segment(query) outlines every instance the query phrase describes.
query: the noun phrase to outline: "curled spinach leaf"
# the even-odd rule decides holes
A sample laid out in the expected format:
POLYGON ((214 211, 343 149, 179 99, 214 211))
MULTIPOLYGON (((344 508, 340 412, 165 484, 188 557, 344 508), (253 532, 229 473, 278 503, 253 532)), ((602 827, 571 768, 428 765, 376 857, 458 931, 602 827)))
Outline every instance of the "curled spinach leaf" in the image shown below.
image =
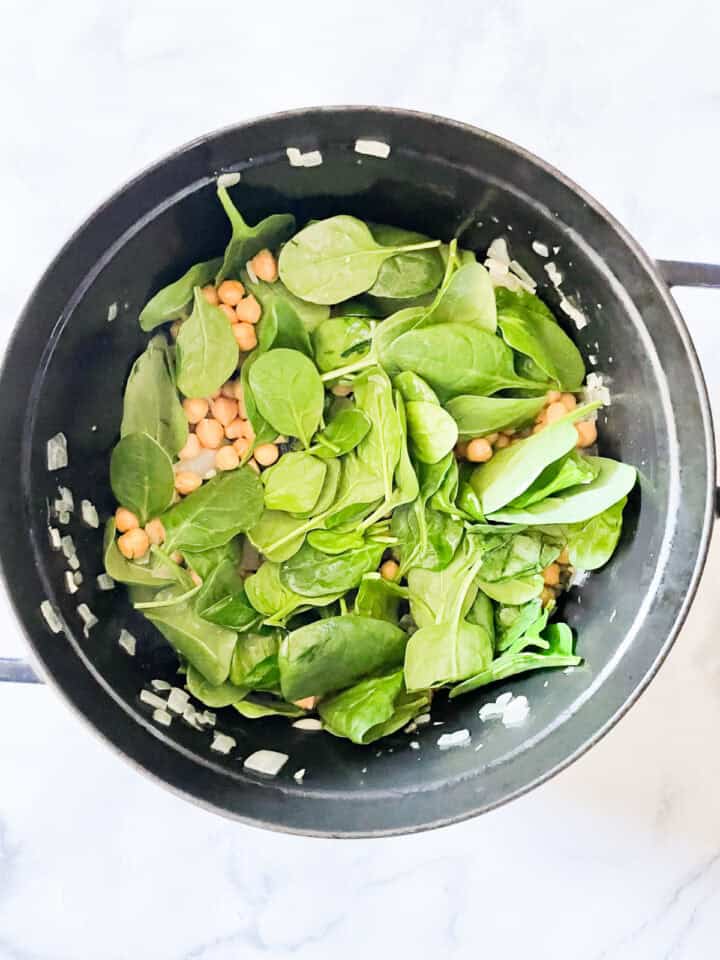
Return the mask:
POLYGON ((187 419, 180 403, 174 381, 173 369, 166 339, 162 336, 155 336, 150 341, 144 353, 140 355, 133 365, 125 389, 120 437, 133 433, 144 433, 153 438, 167 453, 170 457, 174 457, 187 441, 188 431, 187 419))
POLYGON ((361 359, 370 352, 373 325, 373 321, 363 317, 345 316, 334 316, 323 321, 312 333, 312 342, 316 363, 319 370, 324 373, 343 366, 352 360, 361 359))
POLYGON ((208 302, 197 286, 194 292, 194 307, 190 317, 181 327, 177 340, 177 386, 186 397, 206 397, 211 395, 225 383, 237 368, 239 353, 238 347, 225 314, 217 307, 208 302))
POLYGON ((325 429, 316 435, 314 439, 313 453, 322 458, 340 457, 350 452, 365 438, 372 426, 371 420, 363 410, 353 407, 349 407, 341 410, 331 419, 325 429))
POLYGON ((413 453, 418 460, 427 463, 436 463, 444 458, 454 447, 458 437, 457 427, 451 415, 438 405, 424 401, 409 401, 406 407, 408 433, 413 453))
POLYGON ((358 589, 355 600, 355 613, 359 616, 375 619, 384 620, 397 625, 399 621, 399 609, 400 603, 408 598, 408 589, 395 582, 387 580, 377 573, 368 573, 363 578, 358 589))
POLYGON ((447 411, 456 422, 460 439, 465 440, 490 434, 505 429, 521 427, 531 423, 546 404, 545 395, 528 398, 507 398, 460 395, 449 400, 446 406, 447 411))
POLYGON ((316 597, 345 592, 358 586, 364 574, 377 569, 385 547, 382 543, 378 544, 370 541, 357 548, 351 549, 339 554, 326 554, 306 542, 293 557, 283 563, 280 568, 280 580, 288 588, 298 595, 309 597, 316 597))
POLYGON ((413 401, 422 401, 433 404, 439 404, 439 401, 435 393, 424 380, 412 371, 408 370, 401 373, 393 378, 393 384, 396 390, 398 390, 406 403, 413 401))
POLYGON ((426 323, 438 323, 469 324, 494 334, 497 325, 496 312, 495 293, 487 270, 475 261, 461 265, 451 277, 428 314, 426 323))
POLYGON ((596 570, 609 561, 616 548, 621 532, 623 511, 628 498, 622 497, 616 503, 584 522, 566 524, 562 526, 546 528, 552 533, 556 532, 567 540, 570 563, 581 570, 596 570))
POLYGON ((358 744, 369 744, 402 728, 429 705, 429 696, 425 693, 410 695, 404 691, 402 669, 382 676, 367 679, 334 696, 322 699, 318 708, 326 730, 338 737, 345 737, 358 744))
POLYGON ((224 559, 205 579, 196 598, 196 610, 203 619, 239 632, 248 631, 259 623, 260 617, 247 599, 242 578, 236 562, 230 559, 224 559))
POLYGON ((553 494, 569 487, 590 483, 596 477, 598 469, 590 460, 573 450, 566 456, 546 467, 525 492, 515 499, 508 505, 512 508, 521 508, 540 501, 553 494))
POLYGON ((212 281, 223 259, 215 258, 194 265, 178 280, 157 292, 145 306, 138 317, 141 329, 148 332, 164 323, 186 315, 193 301, 193 292, 195 287, 201 287, 212 281))
POLYGON ((240 687, 227 680, 217 685, 209 682, 200 671, 191 664, 187 667, 186 684, 188 691, 196 698, 207 706, 214 708, 220 708, 232 705, 246 696, 249 691, 248 687, 240 687))
POLYGON ((248 598, 255 609, 264 615, 268 624, 275 626, 284 624, 291 615, 306 608, 327 606, 337 600, 345 591, 324 596, 307 597, 297 594, 284 585, 280 577, 280 565, 266 560, 257 571, 245 581, 245 587, 248 598))
POLYGON ((116 528, 114 517, 106 524, 103 546, 103 556, 105 572, 115 581, 135 586, 159 589, 176 581, 177 577, 177 567, 171 563, 165 563, 155 555, 151 555, 149 562, 140 564, 126 559, 120 552, 115 538, 116 528))
POLYGON ((238 638, 230 669, 230 679, 233 684, 255 690, 279 690, 279 678, 278 655, 280 638, 278 630, 268 630, 261 633, 245 633, 238 638))
POLYGON ((289 307, 299 319, 308 334, 312 334, 329 316, 329 306, 312 304, 295 296, 279 279, 271 283, 260 280, 253 281, 244 270, 241 276, 247 292, 253 294, 262 306, 263 317, 271 312, 273 307, 289 307))

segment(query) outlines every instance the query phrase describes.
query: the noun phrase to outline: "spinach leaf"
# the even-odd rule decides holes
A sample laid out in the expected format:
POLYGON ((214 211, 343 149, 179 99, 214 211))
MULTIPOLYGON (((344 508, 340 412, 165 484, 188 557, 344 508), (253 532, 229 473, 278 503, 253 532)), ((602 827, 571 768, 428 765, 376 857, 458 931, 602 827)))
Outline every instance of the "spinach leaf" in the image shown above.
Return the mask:
POLYGON ((247 273, 243 270, 241 277, 248 293, 252 293, 261 304, 263 317, 271 312, 274 306, 289 307, 300 320, 305 330, 311 335, 318 326, 328 318, 330 312, 328 306, 313 304, 299 298, 289 291, 279 279, 271 283, 265 282, 259 279, 255 282, 250 279, 247 273))
POLYGON ((475 261, 460 267, 452 276, 428 314, 426 323, 436 324, 438 323, 469 324, 494 334, 497 326, 494 289, 487 270, 475 261))
POLYGON ((264 615, 266 623, 274 626, 284 624, 292 614, 311 607, 324 607, 337 600, 345 592, 334 593, 327 596, 307 597, 297 594, 283 584, 280 577, 280 565, 266 560, 255 574, 247 578, 245 585, 247 596, 254 608, 264 615))
POLYGON ((313 362, 296 350, 274 349, 260 355, 255 359, 249 372, 249 382, 256 405, 262 417, 273 425, 277 433, 298 437, 306 448, 320 423, 323 410, 324 392, 322 383, 313 362))
POLYGON ((328 459, 324 461, 326 468, 325 479, 318 498, 312 509, 303 512, 295 511, 292 517, 303 519, 313 517, 324 517, 334 504, 340 480, 341 468, 341 461, 337 459, 328 459))
POLYGON ((348 550, 364 548, 366 540, 362 531, 355 529, 346 531, 334 530, 319 530, 311 531, 307 537, 307 542, 310 546, 324 554, 336 556, 348 550))
POLYGON ((585 377, 585 369, 581 354, 575 345, 554 319, 549 319, 536 310, 523 309, 524 298, 517 298, 511 305, 506 297, 498 315, 498 323, 504 340, 509 346, 530 358, 537 367, 563 390, 574 391, 579 389, 585 377))
POLYGON ((245 267, 246 262, 262 249, 266 248, 273 249, 288 240, 295 230, 295 218, 289 214, 274 214, 262 220, 252 228, 248 225, 238 211, 224 187, 218 187, 217 193, 221 203, 229 219, 232 232, 216 277, 216 284, 229 277, 238 278, 245 267))
POLYGON ((556 322, 556 318, 548 306, 536 295, 531 293, 523 288, 516 290, 511 290, 507 287, 499 286, 494 290, 498 316, 505 314, 531 315, 540 319, 556 322))
MULTIPOLYGON (((400 253, 382 263, 375 282, 368 292, 374 296, 396 299, 413 298, 433 291, 441 282, 444 270, 443 263, 437 248, 400 253)), ((383 224, 369 224, 373 239, 384 246, 395 247, 412 245, 429 241, 430 238, 422 234, 383 224)))
POLYGON ((190 318, 183 323, 177 338, 177 386, 186 397, 206 397, 211 395, 227 381, 237 368, 239 353, 238 347, 225 314, 217 307, 208 302, 197 286, 194 292, 194 306, 190 318))
POLYGON ((307 452, 287 452, 275 464, 263 472, 262 480, 265 490, 265 504, 267 509, 294 512, 311 511, 316 505, 326 477, 327 465, 307 452))
POLYGON ((187 441, 188 425, 174 382, 172 365, 166 339, 160 335, 151 339, 146 349, 133 364, 125 389, 120 437, 133 433, 144 433, 152 437, 167 453, 170 457, 174 457, 187 441))
POLYGON ((231 705, 244 698, 249 691, 247 687, 237 686, 227 680, 220 684, 212 684, 203 676, 201 672, 190 664, 187 669, 186 680, 187 689, 193 696, 209 707, 220 708, 231 705))
MULTIPOLYGON (((252 367, 259 357, 267 348, 259 340, 257 349, 246 357, 241 367, 241 384, 243 392, 243 396, 247 417, 253 428, 255 436, 253 447, 273 441, 278 433, 259 412, 249 380, 249 375, 252 367)), ((261 319, 260 325, 264 324, 261 319)))
POLYGON ((401 560, 401 574, 415 566, 434 571, 442 570, 450 563, 462 538, 464 528, 462 522, 448 515, 424 506, 419 499, 412 504, 403 506, 393 513, 391 532, 398 540, 397 549, 401 560))
POLYGON ((204 551, 221 546, 237 535, 255 525, 261 516, 263 505, 262 485, 256 474, 247 466, 237 470, 219 475, 210 480, 167 511, 162 518, 166 533, 165 549, 169 552, 177 550, 204 551))
POLYGON ((239 569, 241 561, 241 551, 239 541, 234 538, 217 547, 202 551, 184 549, 183 556, 188 567, 204 580, 211 574, 214 569, 226 560, 230 560, 239 569))
POLYGON ((323 514, 308 518, 296 517, 282 511, 265 510, 258 520, 248 532, 248 536, 254 547, 271 561, 280 562, 286 560, 299 550, 303 543, 306 535, 309 531, 323 526, 324 520, 323 514))
POLYGON ((400 393, 406 403, 413 401, 424 401, 433 404, 439 404, 439 401, 435 393, 424 380, 412 371, 408 370, 397 375, 393 380, 393 385, 400 393))
POLYGON ((383 543, 366 542, 360 547, 335 555, 326 554, 306 543, 301 548, 292 558, 284 562, 280 568, 280 579, 283 584, 295 593, 307 597, 316 597, 345 592, 358 586, 364 574, 377 569, 385 548, 383 543))
POLYGON ((597 468, 585 457, 574 450, 564 457, 546 467, 525 492, 510 502, 509 507, 514 508, 525 507, 540 501, 553 494, 569 487, 590 483, 597 475, 597 468))
POLYGON ((113 493, 120 504, 135 513, 143 525, 150 519, 157 516, 165 510, 171 502, 174 491, 174 475, 170 458, 164 449, 149 435, 142 433, 125 435, 113 449, 110 466, 110 480, 113 493))
POLYGON ((114 580, 126 584, 159 589, 176 581, 177 577, 173 564, 165 564, 152 554, 148 563, 136 563, 125 558, 120 552, 115 538, 116 532, 116 527, 114 518, 108 521, 105 529, 103 547, 103 556, 105 572, 114 580))
POLYGON ((427 381, 442 401, 467 393, 491 394, 503 389, 515 388, 535 391, 544 390, 548 386, 518 377, 514 372, 512 351, 496 336, 481 328, 459 323, 446 323, 410 330, 400 335, 389 344, 380 359, 391 375, 410 369, 427 381))
POLYGON ((298 718, 306 715, 306 711, 292 704, 273 697, 272 700, 261 701, 257 699, 246 699, 234 704, 234 708, 246 719, 259 719, 272 716, 280 716, 288 718, 298 718))
POLYGON ((384 579, 379 573, 368 573, 362 578, 356 595, 354 612, 359 616, 386 621, 398 625, 399 619, 399 606, 402 600, 406 600, 408 596, 408 590, 395 582, 384 579))
POLYGON ((521 427, 531 423, 546 403, 544 395, 528 398, 503 398, 462 395, 450 399, 445 407, 456 423, 460 440, 465 440, 484 436, 505 429, 521 427))
POLYGON ((260 331, 263 338, 264 349, 277 349, 282 348, 297 351, 312 359, 313 353, 310 337, 300 318, 290 304, 281 300, 272 303, 263 316, 260 331))
POLYGON ((541 632, 547 623, 548 613, 543 611, 542 604, 539 599, 533 599, 522 606, 498 605, 495 611, 496 631, 495 650, 501 653, 509 648, 526 633, 530 631, 541 632), (540 629, 536 631, 536 625, 540 625, 540 629))
POLYGON ((544 648, 537 652, 513 652, 509 650, 493 661, 487 669, 461 683, 450 691, 451 699, 486 685, 506 678, 510 676, 541 668, 575 666, 582 662, 581 658, 573 654, 573 638, 571 629, 564 623, 555 623, 547 626, 540 636, 544 648))
MULTIPOLYGON (((236 634, 232 631, 202 619, 197 613, 191 599, 170 606, 153 608, 144 611, 145 615, 157 628, 174 649, 212 685, 217 686, 225 682, 229 674, 230 664, 236 641, 236 634)), ((158 599, 169 599, 183 587, 170 587, 158 594, 158 599)))
POLYGON ((256 690, 279 690, 279 678, 278 655, 280 639, 278 631, 273 630, 261 633, 247 633, 240 636, 235 649, 230 670, 230 679, 233 684, 256 690))
POLYGON ((494 582, 478 579, 478 587, 491 598, 499 603, 507 605, 522 605, 540 596, 544 587, 543 575, 536 574, 522 577, 494 582))
POLYGON ((196 610, 203 619, 239 632, 247 631, 259 623, 260 617, 247 599, 242 578, 236 562, 225 558, 205 579, 196 598, 196 610))
MULTIPOLYGON (((632 466, 606 458, 589 457, 590 463, 598 469, 597 475, 591 483, 569 488, 528 507, 513 509, 509 507, 492 513, 488 518, 494 521, 535 525, 583 523, 603 512, 627 496, 636 483, 636 470, 632 466)), ((552 428, 548 427, 538 436, 542 436, 552 428)))
POLYGON ((566 538, 570 561, 577 569, 588 570, 598 569, 608 562, 615 550, 622 530, 622 517, 627 498, 622 498, 602 512, 581 523, 569 524, 560 527, 561 534, 566 538))
POLYGON ((355 407, 350 407, 341 410, 330 420, 325 429, 315 436, 312 451, 316 456, 327 459, 342 456, 354 449, 365 437, 372 427, 371 418, 362 410, 355 407))
POLYGON ((492 600, 485 594, 479 590, 474 601, 466 616, 468 622, 481 627, 485 630, 494 648, 496 635, 495 622, 495 609, 492 600))
POLYGON ((527 532, 489 537, 485 539, 485 554, 478 576, 482 581, 491 583, 515 579, 542 572, 547 566, 556 560, 563 547, 563 541, 538 531, 528 530, 527 532))
POLYGON ((436 463, 444 458, 454 447, 458 437, 457 427, 451 415, 438 405, 424 401, 410 401, 406 406, 408 432, 413 452, 417 459, 426 463, 436 463))
POLYGON ((429 696, 425 694, 411 696, 404 692, 402 669, 379 677, 370 678, 320 702, 318 709, 326 730, 338 737, 345 737, 358 744, 369 744, 402 728, 429 705, 429 696))
POLYGON ((323 321, 312 333, 312 343, 317 367, 323 373, 341 367, 349 362, 348 358, 358 359, 367 355, 370 349, 374 322, 363 317, 345 316, 335 316, 323 321))
POLYGON ((382 263, 397 254, 439 247, 439 241, 426 241, 422 243, 388 247, 377 244, 368 228, 362 221, 347 215, 339 215, 325 220, 317 221, 307 226, 293 237, 282 249, 279 260, 280 276, 287 287, 300 298, 319 304, 335 304, 368 290, 376 281, 382 263))
POLYGON ((211 282, 222 261, 221 257, 193 265, 181 278, 157 292, 148 302, 140 313, 139 322, 141 329, 147 332, 166 322, 182 317, 186 314, 193 300, 194 287, 201 287, 211 282))
POLYGON ((293 631, 284 638, 281 644, 279 659, 282 693, 286 700, 293 701, 309 696, 317 696, 346 687, 371 674, 400 665, 407 640, 406 634, 390 622, 351 615, 343 615, 320 620, 293 631))

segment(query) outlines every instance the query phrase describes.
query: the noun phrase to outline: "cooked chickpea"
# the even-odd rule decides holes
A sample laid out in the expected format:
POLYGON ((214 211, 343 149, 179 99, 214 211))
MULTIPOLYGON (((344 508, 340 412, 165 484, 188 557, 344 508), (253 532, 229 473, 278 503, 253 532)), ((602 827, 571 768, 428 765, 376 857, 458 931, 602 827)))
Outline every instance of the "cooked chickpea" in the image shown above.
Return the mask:
POLYGON ((235 440, 244 436, 245 432, 244 422, 241 418, 237 417, 225 426, 225 435, 227 439, 235 440))
POLYGON ((215 457, 215 465, 218 470, 224 471, 236 469, 239 465, 240 459, 237 452, 232 445, 226 445, 219 449, 215 457))
POLYGON ((236 320, 254 325, 257 324, 261 317, 262 313, 261 305, 253 295, 249 295, 242 300, 235 308, 236 320))
POLYGON ((385 580, 392 581, 396 579, 399 571, 399 566, 397 562, 391 559, 389 559, 382 563, 380 567, 380 574, 385 580))
POLYGON ((495 450, 503 449, 509 446, 511 442, 510 438, 504 434, 500 434, 494 444, 495 450))
POLYGON ((302 709, 309 710, 313 710, 317 704, 320 698, 315 696, 309 696, 293 702, 294 704, 302 709))
POLYGON ((234 399, 230 399, 226 397, 221 396, 211 403, 211 411, 216 420, 226 427, 238 416, 238 410, 237 403, 234 399))
POLYGON ((578 435, 577 447, 585 448, 593 445, 597 439, 597 429, 594 421, 582 421, 574 425, 578 435))
POLYGON ((254 451, 254 458, 259 464, 266 467, 272 465, 278 460, 279 454, 278 447, 273 443, 266 443, 256 447, 254 451))
POLYGON ((194 570, 190 570, 190 576, 192 581, 195 586, 198 587, 202 585, 203 581, 199 574, 194 570))
POLYGON ((543 607, 547 607, 554 603, 556 599, 555 592, 549 587, 545 587, 542 591, 540 596, 541 602, 543 607))
POLYGON ((139 519, 133 512, 124 507, 120 507, 116 510, 115 517, 116 531, 123 533, 139 527, 139 519))
POLYGON ((543 570, 543 579, 546 586, 557 586, 560 581, 560 566, 556 563, 552 563, 543 570))
POLYGON ((188 436, 186 443, 183 448, 179 451, 178 456, 182 460, 190 460, 197 456, 201 450, 200 442, 195 434, 191 432, 188 436))
POLYGON ((245 419, 247 418, 247 413, 245 405, 243 387, 239 378, 235 383, 235 391, 234 396, 238 403, 238 410, 240 418, 245 419))
POLYGON ((489 442, 484 438, 475 438, 468 443, 466 456, 468 461, 476 463, 483 463, 489 461, 493 455, 493 449, 489 442))
POLYGON ((222 303, 217 306, 224 314, 228 320, 231 325, 236 322, 236 318, 234 308, 222 303))
POLYGON ((240 437, 233 442, 233 447, 240 459, 244 458, 249 450, 252 442, 246 437, 240 437))
POLYGON ((200 487, 202 482, 200 477, 196 473, 189 471, 178 471, 175 475, 175 488, 181 495, 188 495, 200 487))
POLYGON ((207 415, 209 408, 209 404, 207 400, 203 398, 186 398, 183 402, 183 408, 188 422, 192 424, 197 424, 207 415))
POLYGON ((170 330, 170 334, 173 339, 177 339, 182 325, 182 321, 176 319, 171 325, 170 330))
POLYGON ((352 385, 346 384, 338 383, 331 388, 331 392, 334 396, 339 397, 346 397, 350 395, 353 391, 352 385))
POLYGON ((232 331, 241 351, 247 352, 253 349, 257 344, 257 336, 254 328, 251 324, 243 322, 237 322, 232 324, 232 331))
POLYGON ((150 541, 146 532, 139 528, 135 528, 128 531, 118 538, 117 545, 122 555, 129 560, 142 558, 147 552, 150 545, 150 541))
POLYGON ((196 434, 202 446, 207 449, 218 449, 224 438, 224 429, 221 423, 214 419, 209 418, 201 421, 196 428, 196 434))
POLYGON ((247 464, 256 474, 260 475, 260 467, 255 459, 251 458, 247 463, 247 464))
POLYGON ((567 415, 568 411, 565 405, 560 400, 549 405, 546 410, 546 424, 552 424, 567 415))
POLYGON ((277 278, 278 274, 277 260, 269 249, 263 249, 256 254, 250 261, 250 265, 254 273, 259 279, 272 284, 277 278))
POLYGON ((575 409, 577 405, 577 401, 574 395, 570 393, 563 393, 561 397, 561 402, 565 407, 567 412, 570 412, 575 409))
POLYGON ((556 390, 551 390, 546 393, 545 398, 547 405, 560 401, 562 395, 560 391, 556 390))
POLYGON ((499 437, 499 433, 495 432, 484 436, 488 443, 494 445, 499 437))
POLYGON ((214 285, 208 284, 202 288, 202 292, 207 302, 213 305, 218 305, 219 301, 218 292, 214 285))
POLYGON ((164 542, 166 536, 164 527, 161 521, 157 518, 148 522, 145 527, 145 531, 151 543, 158 546, 164 542))
POLYGON ((567 546, 563 548, 563 549, 557 559, 557 563, 564 566, 570 563, 569 551, 567 546))
POLYGON ((240 302, 245 293, 245 289, 242 283, 236 280, 224 280, 217 289, 217 295, 221 303, 234 307, 240 302))

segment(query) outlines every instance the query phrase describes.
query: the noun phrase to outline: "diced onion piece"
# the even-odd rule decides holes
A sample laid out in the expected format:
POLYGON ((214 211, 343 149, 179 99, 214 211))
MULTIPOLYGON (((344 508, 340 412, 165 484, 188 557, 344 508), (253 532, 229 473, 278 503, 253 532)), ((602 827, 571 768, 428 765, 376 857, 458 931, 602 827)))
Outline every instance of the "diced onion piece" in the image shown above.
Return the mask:
POLYGON ((177 687, 173 687, 170 692, 167 703, 169 709, 173 712, 179 714, 183 714, 185 708, 189 701, 189 696, 187 692, 177 687))
POLYGON ((563 276, 554 261, 550 261, 544 265, 544 269, 552 283, 558 289, 562 283, 563 276))
POLYGON ((83 579, 83 574, 78 570, 73 573, 73 577, 74 583, 78 586, 82 585, 83 579))
POLYGON ((92 612, 86 603, 82 603, 77 606, 77 611, 84 624, 83 628, 83 632, 86 638, 89 637, 90 630, 99 622, 97 617, 92 612))
POLYGON ((58 512, 58 520, 61 524, 66 525, 70 522, 71 515, 69 511, 66 510, 58 512))
POLYGON ((136 651, 136 638, 128 631, 124 628, 122 628, 118 638, 118 643, 130 656, 134 656, 136 651))
POLYGON ((303 782, 306 771, 306 768, 301 768, 296 771, 293 775, 293 779, 299 784, 303 782))
POLYGON ((168 691, 172 689, 172 685, 168 681, 161 679, 151 679, 151 686, 157 691, 168 691))
POLYGON ((62 623, 52 604, 47 600, 43 600, 40 606, 41 613, 52 633, 57 634, 63 631, 62 623))
POLYGON ((174 466, 175 473, 187 471, 192 472, 202 479, 209 471, 214 468, 216 452, 218 451, 210 449, 203 449, 198 455, 193 458, 175 463, 174 466))
POLYGON ((74 498, 72 493, 69 488, 61 486, 58 489, 59 499, 55 501, 55 508, 57 512, 64 510, 72 512, 74 509, 74 498))
POLYGON ((437 741, 438 747, 442 750, 468 745, 471 740, 470 732, 466 729, 462 729, 451 733, 442 734, 437 741))
POLYGON ((424 713, 419 715, 415 718, 415 722, 417 726, 421 726, 429 724, 431 720, 431 715, 428 713, 424 713))
POLYGON ((585 314, 567 297, 563 295, 560 300, 559 307, 573 322, 578 330, 582 329, 588 325, 588 320, 585 314))
POLYGON ((199 714, 198 718, 203 724, 214 727, 216 723, 216 715, 213 711, 204 710, 202 714, 199 714))
POLYGON ((76 552, 72 536, 68 535, 62 536, 61 545, 62 551, 65 557, 68 558, 76 553, 76 552))
POLYGON ((384 159, 390 155, 391 149, 390 145, 381 141, 366 139, 356 139, 354 150, 357 153, 384 159))
POLYGON ((534 279, 517 260, 512 260, 509 265, 509 269, 522 281, 523 281, 534 290, 537 285, 534 279))
POLYGON ((252 264, 252 260, 248 260, 245 265, 245 269, 247 273, 251 283, 255 285, 259 282, 258 278, 253 268, 252 264))
POLYGON ((270 776, 275 776, 283 767, 289 758, 288 755, 271 750, 266 750, 262 750, 256 751, 246 758, 243 764, 244 768, 248 770, 270 776))
POLYGON ((69 463, 67 445, 67 439, 63 433, 59 432, 47 442, 47 467, 49 471, 55 471, 67 467, 69 463))
POLYGON ((322 730, 322 723, 319 719, 313 718, 303 718, 294 722, 292 726, 299 729, 313 731, 322 730))
POLYGON ((68 562, 68 566, 74 571, 79 570, 80 566, 80 562, 76 552, 67 558, 68 562))
POLYGON ((60 550, 62 545, 60 532, 57 528, 53 527, 48 527, 48 533, 49 537, 50 545, 53 550, 60 550))
POLYGON ((287 147, 286 152, 290 165, 294 167, 312 167, 321 165, 323 161, 321 152, 317 150, 304 153, 295 147, 287 147))
POLYGON ((504 707, 510 703, 513 698, 513 694, 510 692, 505 692, 497 697, 496 702, 498 706, 504 707))
POLYGON ((507 244, 504 238, 499 237, 491 242, 486 254, 487 258, 496 260, 509 266, 510 260, 507 244))
POLYGON ((81 502, 81 512, 82 520, 90 527, 95 529, 99 527, 99 519, 97 511, 91 501, 84 499, 81 502))
POLYGON ((410 741, 409 744, 410 748, 414 750, 419 750, 420 748, 420 744, 419 742, 414 740, 415 741, 410 741))
POLYGON ((236 171, 234 172, 227 172, 220 174, 217 178, 217 187, 228 188, 234 186, 241 181, 241 173, 236 171))
POLYGON ((107 313, 107 323, 113 322, 117 318, 118 314, 118 307, 117 302, 114 302, 109 305, 107 313))
POLYGON ((165 709, 167 705, 166 701, 152 692, 144 689, 140 693, 140 700, 148 705, 158 709, 165 709))
POLYGON ((529 713, 529 705, 526 696, 517 696, 511 702, 507 704, 503 713, 502 722, 507 727, 512 727, 519 726, 524 723, 529 713))
POLYGON ((154 721, 163 726, 168 727, 171 725, 172 717, 164 708, 158 708, 153 711, 152 717, 154 721))
POLYGON ((546 258, 549 256, 549 250, 547 245, 536 240, 532 242, 532 248, 535 253, 540 256, 546 258))
POLYGON ((115 581, 106 573, 102 573, 96 577, 96 581, 98 588, 102 591, 108 591, 114 589, 115 585, 115 581))
POLYGON ((227 755, 237 744, 235 738, 219 732, 215 732, 210 748, 214 751, 227 755))
POLYGON ((187 703, 182 713, 183 720, 195 729, 201 729, 198 719, 198 713, 192 704, 187 703))

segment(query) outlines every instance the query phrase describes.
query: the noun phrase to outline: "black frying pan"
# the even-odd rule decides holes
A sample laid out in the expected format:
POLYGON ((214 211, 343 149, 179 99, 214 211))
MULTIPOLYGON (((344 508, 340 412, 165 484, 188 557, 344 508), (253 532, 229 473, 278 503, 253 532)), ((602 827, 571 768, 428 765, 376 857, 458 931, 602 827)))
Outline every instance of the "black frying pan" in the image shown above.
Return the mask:
MULTIPOLYGON (((692 601, 706 554, 715 498, 715 454, 707 396, 695 352, 668 287, 676 284, 720 286, 720 267, 653 261, 595 201, 562 175, 515 145, 460 123, 406 111, 354 107, 307 110, 272 116, 201 138, 152 167, 113 196, 69 240, 38 285, 15 330, 0 378, 2 477, 0 488, 0 557, 9 592, 43 676, 122 754, 172 789, 220 813, 270 828, 326 836, 375 836, 428 828, 471 817, 525 792, 568 764, 601 737, 640 694, 668 652, 692 601), (508 236, 517 260, 546 277, 531 240, 561 248, 553 258, 564 275, 563 289, 580 303, 590 323, 573 334, 584 355, 598 355, 598 369, 610 376, 613 401, 600 417, 602 452, 637 466, 641 480, 629 503, 621 545, 611 564, 567 597, 566 618, 577 630, 585 665, 571 673, 538 672, 437 708, 433 716, 446 726, 423 728, 416 736, 422 749, 410 751, 406 734, 371 748, 292 728, 281 720, 246 721, 234 714, 222 720, 239 745, 228 759, 208 752, 209 737, 176 721, 167 731, 153 724, 137 693, 150 677, 173 677, 175 656, 147 622, 134 613, 122 589, 102 594, 94 586, 101 569, 101 532, 82 527, 77 509, 69 529, 75 539, 86 580, 73 598, 63 589, 64 558, 48 548, 45 501, 56 498, 58 481, 71 488, 77 501, 87 496, 106 517, 113 508, 107 476, 110 450, 117 439, 125 375, 145 342, 135 318, 149 295, 193 264, 222 250, 228 229, 214 191, 214 177, 222 170, 241 170, 235 201, 250 223, 271 212, 293 211, 300 222, 341 212, 409 227, 483 251, 496 235, 508 236), (479 722, 478 707, 506 689, 527 695, 532 710, 524 726, 514 729, 479 722), (240 758, 263 746, 286 752, 292 759, 274 781, 244 772, 240 758), (60 430, 69 437, 70 467, 56 474, 46 471, 46 440, 60 430), (483 749, 437 750, 437 736, 466 726, 483 749), (322 151, 323 165, 301 170, 287 164, 286 146, 322 151), (387 160, 355 153, 356 137, 384 141, 392 147, 387 160), (65 634, 51 635, 38 611, 48 597, 63 617, 65 634), (139 638, 137 655, 130 659, 116 642, 123 625, 139 638), (86 602, 101 621, 85 638, 76 603, 86 602), (302 786, 291 778, 297 768, 308 770, 302 786), (108 323, 108 305, 118 303, 118 318, 108 323)), ((33 672, 22 663, 0 660, 0 679, 31 680, 33 672)), ((557 309, 558 294, 547 280, 538 292, 557 309)))

